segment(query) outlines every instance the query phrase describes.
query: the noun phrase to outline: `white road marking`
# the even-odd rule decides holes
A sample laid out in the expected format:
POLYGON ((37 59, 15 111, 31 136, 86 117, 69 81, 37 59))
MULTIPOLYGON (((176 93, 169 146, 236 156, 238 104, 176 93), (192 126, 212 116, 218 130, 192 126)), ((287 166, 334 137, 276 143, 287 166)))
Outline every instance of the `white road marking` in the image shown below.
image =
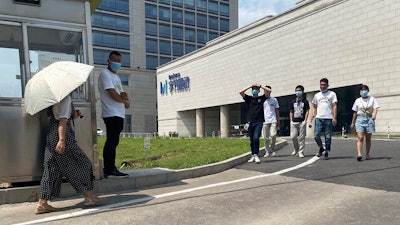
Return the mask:
POLYGON ((26 225, 35 224, 53 221, 71 218, 74 217, 89 214, 103 210, 125 206, 134 204, 139 203, 145 202, 156 199, 192 192, 209 188, 236 183, 243 182, 256 179, 267 177, 275 175, 280 175, 304 167, 313 163, 319 159, 319 158, 315 156, 310 159, 298 165, 269 174, 264 174, 256 176, 230 181, 217 183, 193 188, 186 189, 178 191, 166 193, 148 197, 141 198, 123 202, 107 205, 95 208, 87 209, 79 211, 56 216, 49 217, 37 220, 30 221, 16 224, 17 225, 26 225))

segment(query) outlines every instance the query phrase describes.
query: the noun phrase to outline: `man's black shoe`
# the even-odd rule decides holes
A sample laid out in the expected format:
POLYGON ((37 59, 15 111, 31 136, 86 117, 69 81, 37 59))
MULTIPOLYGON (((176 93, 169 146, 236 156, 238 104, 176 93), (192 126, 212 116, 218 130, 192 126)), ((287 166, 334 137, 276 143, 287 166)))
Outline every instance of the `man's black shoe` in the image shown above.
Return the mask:
POLYGON ((326 151, 324 155, 324 159, 323 157, 324 160, 329 160, 328 151, 326 151))
POLYGON ((116 169, 115 169, 109 173, 104 173, 104 177, 107 178, 124 178, 129 176, 130 175, 121 172, 116 169))
POLYGON ((317 157, 321 157, 324 151, 324 148, 320 148, 318 153, 316 155, 317 157))

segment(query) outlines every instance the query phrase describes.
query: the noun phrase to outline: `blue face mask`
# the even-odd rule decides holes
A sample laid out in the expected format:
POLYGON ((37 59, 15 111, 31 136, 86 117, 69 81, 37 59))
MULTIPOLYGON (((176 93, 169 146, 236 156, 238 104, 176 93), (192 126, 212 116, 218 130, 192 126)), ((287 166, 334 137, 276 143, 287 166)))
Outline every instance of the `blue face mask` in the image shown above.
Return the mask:
POLYGON ((120 70, 121 66, 121 64, 117 62, 112 62, 110 63, 110 67, 113 71, 117 71, 120 70))
POLYGON ((302 91, 297 91, 296 90, 295 95, 298 97, 302 96, 302 91))
POLYGON ((323 93, 325 93, 329 90, 328 89, 322 90, 321 88, 321 92, 323 93))
POLYGON ((360 92, 360 96, 363 97, 369 96, 368 95, 368 90, 361 90, 360 92))
POLYGON ((252 94, 254 95, 258 95, 259 94, 259 90, 252 90, 252 94))

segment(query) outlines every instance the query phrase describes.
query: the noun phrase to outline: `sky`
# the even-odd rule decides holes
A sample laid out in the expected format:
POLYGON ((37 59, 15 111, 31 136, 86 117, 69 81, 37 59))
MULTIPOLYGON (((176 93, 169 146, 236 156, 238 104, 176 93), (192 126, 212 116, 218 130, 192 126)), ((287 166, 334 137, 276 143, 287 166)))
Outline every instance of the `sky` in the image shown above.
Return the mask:
POLYGON ((270 15, 274 15, 274 16, 294 7, 299 0, 238 0, 239 12, 239 28, 258 20, 266 16, 270 15))

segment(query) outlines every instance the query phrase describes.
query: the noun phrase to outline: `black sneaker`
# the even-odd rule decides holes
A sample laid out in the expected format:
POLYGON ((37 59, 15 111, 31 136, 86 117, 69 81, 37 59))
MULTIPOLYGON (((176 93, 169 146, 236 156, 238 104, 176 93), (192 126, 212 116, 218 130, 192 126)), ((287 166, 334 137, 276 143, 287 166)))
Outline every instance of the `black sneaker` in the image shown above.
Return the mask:
POLYGON ((316 155, 317 157, 321 157, 324 151, 324 148, 320 147, 319 151, 316 155))
POLYGON ((324 155, 323 161, 324 160, 329 160, 328 151, 326 151, 324 155))
POLYGON ((104 177, 107 178, 124 178, 130 176, 127 174, 123 173, 119 171, 115 168, 111 173, 104 173, 104 177))

